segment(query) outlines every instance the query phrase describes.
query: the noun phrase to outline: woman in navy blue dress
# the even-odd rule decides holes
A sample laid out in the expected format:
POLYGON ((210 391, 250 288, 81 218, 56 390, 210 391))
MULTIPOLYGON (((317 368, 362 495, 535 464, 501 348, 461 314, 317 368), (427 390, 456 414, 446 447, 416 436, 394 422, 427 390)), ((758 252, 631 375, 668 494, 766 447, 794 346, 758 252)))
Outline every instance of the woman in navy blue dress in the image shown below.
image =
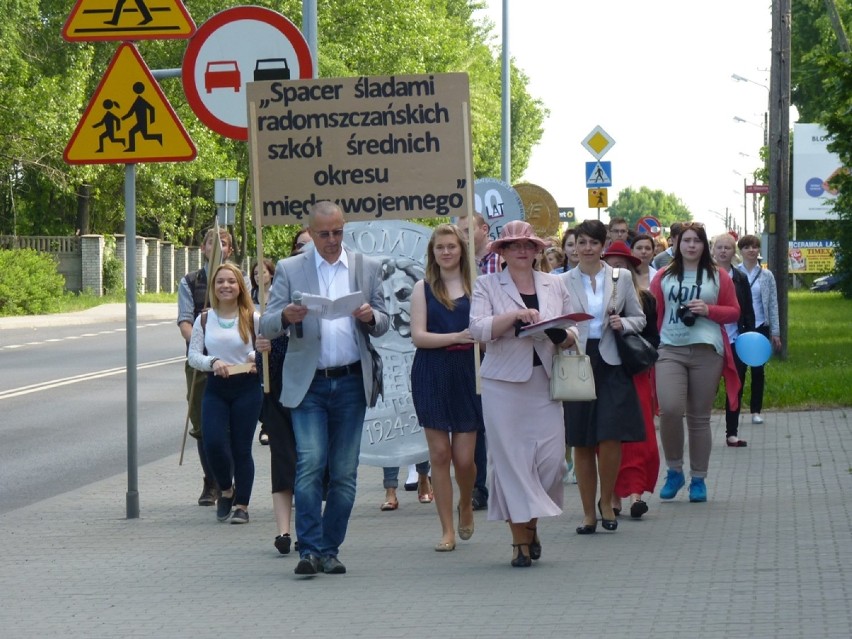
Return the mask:
POLYGON ((427 249, 425 279, 416 283, 412 294, 411 317, 412 340, 417 349, 412 368, 412 396, 419 422, 424 427, 430 455, 434 499, 442 528, 442 537, 435 550, 441 552, 454 550, 456 545, 453 510, 453 489, 450 470, 451 462, 459 491, 458 528, 459 537, 465 541, 474 534, 472 494, 476 471, 474 456, 477 430, 483 429, 481 400, 475 389, 474 341, 468 329, 472 285, 466 245, 460 230, 453 224, 442 224, 434 230, 427 249))

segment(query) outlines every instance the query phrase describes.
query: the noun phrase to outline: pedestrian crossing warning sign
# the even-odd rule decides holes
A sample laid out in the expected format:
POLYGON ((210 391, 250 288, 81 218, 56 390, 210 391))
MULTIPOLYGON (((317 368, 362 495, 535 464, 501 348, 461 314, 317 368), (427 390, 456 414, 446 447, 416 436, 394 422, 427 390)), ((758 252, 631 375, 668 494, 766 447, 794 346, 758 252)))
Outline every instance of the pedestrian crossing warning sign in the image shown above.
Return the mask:
POLYGON ((195 25, 181 0, 77 0, 63 28, 62 35, 67 41, 90 41, 164 39, 188 39, 197 31, 195 25))
POLYGON ((95 164, 186 161, 196 158, 196 148, 150 71, 133 45, 126 42, 119 47, 87 107, 64 152, 64 160, 70 164, 95 164))

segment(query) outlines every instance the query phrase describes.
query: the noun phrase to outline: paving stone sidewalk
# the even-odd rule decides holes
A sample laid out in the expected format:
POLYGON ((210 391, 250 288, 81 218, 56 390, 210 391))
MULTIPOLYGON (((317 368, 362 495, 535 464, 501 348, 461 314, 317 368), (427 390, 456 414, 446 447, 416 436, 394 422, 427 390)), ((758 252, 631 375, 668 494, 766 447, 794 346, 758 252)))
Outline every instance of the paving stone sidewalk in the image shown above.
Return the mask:
POLYGON ((176 455, 139 468, 141 518, 125 520, 126 478, 123 474, 0 516, 3 558, 0 582, 2 636, 11 638, 220 637, 555 637, 578 636, 650 637, 849 637, 852 626, 852 500, 852 430, 847 409, 809 412, 768 413, 765 426, 744 425, 740 431, 750 447, 732 450, 724 446, 724 416, 714 416, 714 443, 706 504, 689 504, 685 490, 669 504, 650 498, 650 511, 641 521, 620 517, 618 532, 582 537, 573 533, 581 518, 577 486, 567 485, 564 515, 540 523, 544 557, 530 569, 511 569, 507 528, 477 512, 475 536, 450 553, 433 552, 441 531, 432 505, 418 504, 415 493, 400 492, 400 510, 382 513, 381 469, 362 466, 356 505, 341 556, 349 571, 345 576, 294 577, 295 555, 280 556, 271 544, 275 533, 268 489, 268 449, 255 445, 257 472, 249 526, 216 523, 213 509, 194 505, 199 491, 197 460, 179 468, 176 455))

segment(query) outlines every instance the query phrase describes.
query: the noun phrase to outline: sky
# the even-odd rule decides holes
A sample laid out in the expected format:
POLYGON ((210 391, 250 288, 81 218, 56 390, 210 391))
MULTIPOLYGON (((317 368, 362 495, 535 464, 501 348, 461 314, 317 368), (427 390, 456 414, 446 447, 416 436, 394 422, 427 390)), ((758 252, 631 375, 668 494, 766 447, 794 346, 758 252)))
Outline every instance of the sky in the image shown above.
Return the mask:
MULTIPOLYGON (((608 190, 611 203, 621 189, 646 187, 674 194, 711 233, 723 232, 726 209, 743 225, 743 174, 751 184, 751 173, 758 167, 768 95, 771 36, 771 0, 716 0, 710 4, 686 0, 509 0, 509 48, 516 65, 529 77, 528 91, 550 110, 542 137, 521 180, 539 185, 551 193, 560 207, 575 206, 578 220, 598 217, 596 208, 589 209, 584 164, 595 159, 580 143, 595 126, 601 126, 616 142, 602 159, 612 163, 613 186, 608 190), (732 74, 748 78, 751 82, 734 81, 732 74)), ((502 35, 502 0, 487 0, 488 8, 477 14, 494 22, 494 45, 499 47, 502 35)), ((752 196, 748 194, 748 232, 753 232, 752 196)), ((608 221, 608 213, 602 209, 601 220, 608 221)))

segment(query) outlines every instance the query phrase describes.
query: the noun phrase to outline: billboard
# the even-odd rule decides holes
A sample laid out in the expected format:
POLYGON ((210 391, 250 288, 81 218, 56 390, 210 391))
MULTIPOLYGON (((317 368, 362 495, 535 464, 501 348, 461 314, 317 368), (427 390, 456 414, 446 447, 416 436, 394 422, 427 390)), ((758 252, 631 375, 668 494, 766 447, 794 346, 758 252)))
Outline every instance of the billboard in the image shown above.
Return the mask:
POLYGON ((794 124, 793 164, 793 199, 792 204, 794 220, 821 220, 838 219, 832 211, 837 194, 828 184, 829 179, 842 169, 840 159, 836 154, 829 152, 827 147, 831 140, 825 129, 817 124, 798 124, 794 124))

